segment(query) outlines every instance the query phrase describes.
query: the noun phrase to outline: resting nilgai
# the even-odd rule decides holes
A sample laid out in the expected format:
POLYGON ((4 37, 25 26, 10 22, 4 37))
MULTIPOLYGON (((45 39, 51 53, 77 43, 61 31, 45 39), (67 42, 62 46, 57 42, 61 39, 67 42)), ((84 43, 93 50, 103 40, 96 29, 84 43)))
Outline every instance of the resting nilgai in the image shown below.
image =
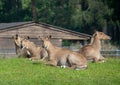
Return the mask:
POLYGON ((93 35, 92 37, 91 44, 84 46, 80 49, 80 53, 84 55, 86 58, 86 59, 91 60, 93 60, 93 62, 100 62, 98 61, 103 62, 105 61, 105 59, 101 54, 100 52, 101 48, 101 40, 100 42, 101 39, 104 40, 110 39, 110 36, 107 35, 102 32, 100 32, 96 31, 93 35))
POLYGON ((14 36, 13 37, 13 38, 15 46, 16 53, 18 56, 19 57, 23 56, 22 57, 30 58, 30 56, 31 56, 29 51, 25 49, 23 51, 21 48, 21 41, 25 39, 25 38, 22 37, 17 34, 14 36))
POLYGON ((48 54, 48 58, 49 60, 48 64, 54 66, 60 66, 65 68, 66 66, 76 70, 80 69, 84 69, 87 68, 87 60, 86 59, 82 54, 75 52, 72 51, 67 49, 54 46, 50 41, 51 36, 47 37, 41 38, 43 47, 47 50, 48 54))

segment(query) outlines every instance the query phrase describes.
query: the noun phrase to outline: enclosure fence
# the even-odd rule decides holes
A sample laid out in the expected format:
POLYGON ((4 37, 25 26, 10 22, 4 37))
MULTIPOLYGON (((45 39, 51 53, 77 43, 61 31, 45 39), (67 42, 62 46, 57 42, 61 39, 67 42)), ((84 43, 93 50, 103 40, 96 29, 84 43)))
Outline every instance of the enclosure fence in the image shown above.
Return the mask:
MULTIPOLYGON (((106 57, 120 57, 120 49, 115 49, 117 50, 101 50, 101 54, 106 57)), ((16 49, 3 49, 5 50, 1 49, 3 50, 0 49, 0 55, 11 56, 15 56, 16 55, 15 50, 16 49)), ((65 48, 70 49, 70 50, 78 52, 80 50, 78 48, 74 47, 62 47, 65 48)))
POLYGON ((113 56, 120 57, 120 49, 118 50, 102 50, 101 53, 103 56, 112 56, 115 57, 113 56))
MULTIPOLYGON (((111 50, 101 50, 101 54, 104 56, 109 57, 120 57, 120 49, 113 49, 111 50)), ((79 52, 78 51, 81 49, 78 49, 79 47, 78 48, 73 46, 68 47, 70 46, 64 46, 64 48, 67 48, 73 51, 79 52)))

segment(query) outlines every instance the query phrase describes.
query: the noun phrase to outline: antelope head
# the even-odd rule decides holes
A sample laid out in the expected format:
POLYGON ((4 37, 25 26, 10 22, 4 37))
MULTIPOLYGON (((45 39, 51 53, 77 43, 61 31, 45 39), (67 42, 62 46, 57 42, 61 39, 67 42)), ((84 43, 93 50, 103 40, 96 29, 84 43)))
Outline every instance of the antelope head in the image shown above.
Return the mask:
POLYGON ((48 37, 40 38, 40 37, 38 38, 42 40, 42 47, 46 49, 47 50, 48 49, 50 44, 51 44, 49 38, 50 40, 51 36, 46 36, 48 37))
POLYGON ((21 47, 21 41, 25 39, 21 37, 17 34, 14 36, 13 35, 14 43, 19 47, 21 47))
POLYGON ((93 36, 97 36, 99 39, 103 40, 107 40, 111 39, 111 37, 102 32, 99 32, 97 30, 93 36))

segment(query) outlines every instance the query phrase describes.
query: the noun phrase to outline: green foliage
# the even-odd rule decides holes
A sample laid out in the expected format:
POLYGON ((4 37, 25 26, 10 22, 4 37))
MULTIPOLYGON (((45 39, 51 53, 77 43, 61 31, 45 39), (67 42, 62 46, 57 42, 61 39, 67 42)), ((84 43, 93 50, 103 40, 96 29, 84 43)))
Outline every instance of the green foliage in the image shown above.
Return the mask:
POLYGON ((69 46, 73 43, 69 41, 71 40, 63 40, 62 42, 62 46, 69 46))
POLYGON ((26 59, 20 58, 12 58, 10 59, 0 59, 0 85, 67 85, 65 84, 70 85, 119 85, 120 81, 120 67, 119 69, 120 63, 120 59, 113 58, 109 58, 108 57, 107 62, 103 63, 89 63, 88 65, 88 69, 84 70, 73 70, 66 68, 65 69, 57 67, 54 67, 46 65, 42 62, 33 62, 26 59))
POLYGON ((23 17, 22 21, 32 21, 32 13, 31 0, 23 0, 21 1, 22 5, 22 19, 23 17))
MULTIPOLYGON (((82 29, 85 33, 86 29, 84 28, 90 27, 88 28, 96 27, 101 28, 103 25, 104 19, 106 19, 110 16, 112 12, 111 9, 110 10, 106 4, 105 4, 100 0, 75 0, 77 1, 71 0, 36 0, 36 4, 38 15, 38 19, 39 21, 48 23, 59 26, 69 28, 73 30, 82 31, 82 29)), ((22 21, 31 20, 32 18, 31 0, 14 0, 6 1, 8 0, 3 0, 0 2, 4 5, 0 4, 0 8, 2 8, 3 14, 1 13, 2 17, 3 15, 4 17, 2 21, 7 21, 7 22, 20 20, 22 21), (19 4, 22 4, 22 8, 20 8, 19 4), (17 2, 20 1, 20 2, 18 5, 17 2), (21 10, 19 13, 18 10, 21 9, 21 10), (12 4, 9 4, 10 3, 12 4)))
MULTIPOLYGON (((120 15, 119 17, 120 12, 119 10, 120 8, 119 3, 120 1, 118 0, 114 1, 116 0, 35 0, 36 2, 36 6, 38 18, 38 21, 43 22, 54 25, 70 29, 75 31, 82 32, 89 34, 93 34, 94 29, 100 30, 100 31, 104 30, 105 23, 106 23, 106 27, 109 34, 113 37, 112 40, 120 42, 120 37, 118 37, 120 32, 120 28, 118 25, 119 22, 120 24, 120 15), (116 30, 113 29, 116 28, 116 30), (115 31, 115 33, 112 32, 115 31), (114 26, 113 24, 114 22, 114 26)), ((0 0, 0 22, 8 22, 27 21, 31 21, 32 19, 32 9, 31 0, 0 0)))
MULTIPOLYGON (((86 0, 89 2, 85 2, 83 3, 88 3, 88 8, 86 10, 82 10, 81 7, 82 4, 79 4, 75 9, 75 11, 72 17, 73 23, 76 27, 80 27, 80 25, 82 29, 83 28, 89 30, 88 32, 92 31, 91 30, 90 28, 92 28, 100 30, 102 30, 98 28, 102 28, 104 24, 104 20, 108 20, 106 19, 112 15, 112 9, 108 8, 108 6, 101 1, 99 0, 86 0)), ((85 29, 84 31, 86 31, 85 29)))
POLYGON ((1 0, 0 3, 0 22, 10 22, 25 21, 30 21, 32 18, 31 9, 30 5, 31 7, 30 2, 32 0, 26 0, 28 1, 24 0, 20 1, 22 0, 1 0))

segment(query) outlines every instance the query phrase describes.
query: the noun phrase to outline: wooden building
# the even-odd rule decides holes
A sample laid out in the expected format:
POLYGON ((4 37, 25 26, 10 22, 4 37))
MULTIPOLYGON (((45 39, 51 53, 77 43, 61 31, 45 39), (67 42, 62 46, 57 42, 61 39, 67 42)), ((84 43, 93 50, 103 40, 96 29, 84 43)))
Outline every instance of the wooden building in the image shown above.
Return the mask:
POLYGON ((44 37, 43 36, 51 35, 52 37, 52 43, 58 46, 61 46, 62 45, 62 41, 65 40, 86 40, 90 39, 91 36, 86 34, 81 33, 73 31, 59 27, 43 23, 26 22, 16 22, 14 23, 0 23, 0 54, 2 55, 6 55, 15 54, 15 48, 12 37, 13 36, 17 34, 19 34, 21 36, 29 36, 31 40, 31 41, 35 42, 36 45, 40 45, 40 41, 38 40, 38 36, 44 37))

